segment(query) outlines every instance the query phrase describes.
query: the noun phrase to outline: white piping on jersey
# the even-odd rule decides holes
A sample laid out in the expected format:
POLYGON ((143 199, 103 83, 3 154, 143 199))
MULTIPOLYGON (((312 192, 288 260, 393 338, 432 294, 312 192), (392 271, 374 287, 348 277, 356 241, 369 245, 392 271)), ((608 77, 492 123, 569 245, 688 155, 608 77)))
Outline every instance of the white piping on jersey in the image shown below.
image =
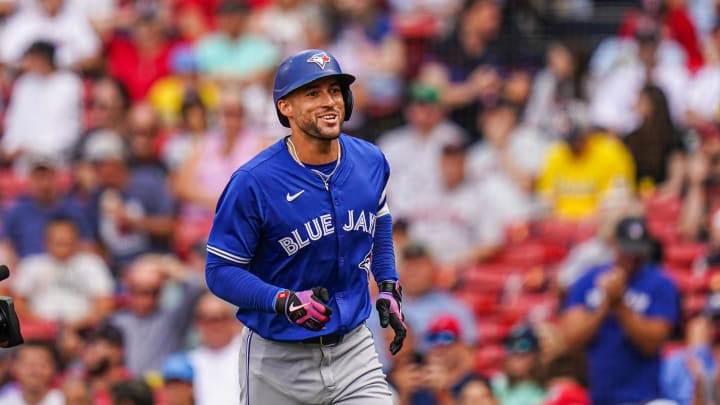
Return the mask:
MULTIPOLYGON (((309 169, 318 175, 321 179, 325 185, 326 191, 329 190, 328 184, 331 177, 336 171, 339 167, 341 156, 341 148, 339 140, 338 143, 338 153, 337 157, 336 164, 332 171, 327 175, 318 170, 314 169, 309 169)), ((293 142, 292 141, 290 135, 286 139, 286 145, 289 152, 293 159, 302 167, 307 168, 300 159, 293 142)))
POLYGON ((388 206, 386 202, 381 209, 378 212, 376 216, 378 218, 391 213, 388 206))
POLYGON ((244 258, 230 253, 209 245, 207 245, 207 250, 208 252, 220 257, 239 264, 246 264, 250 263, 250 259, 244 258))

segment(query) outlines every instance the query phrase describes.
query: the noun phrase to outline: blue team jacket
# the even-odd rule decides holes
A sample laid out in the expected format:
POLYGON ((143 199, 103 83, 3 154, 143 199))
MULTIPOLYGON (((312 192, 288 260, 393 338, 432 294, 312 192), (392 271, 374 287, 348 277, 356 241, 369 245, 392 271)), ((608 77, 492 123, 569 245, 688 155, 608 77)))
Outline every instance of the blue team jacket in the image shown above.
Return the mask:
MULTIPOLYGON (((386 202, 386 188, 389 176, 389 166, 382 152, 371 143, 343 134, 339 138, 342 151, 340 164, 326 187, 319 175, 295 161, 287 150, 284 139, 273 144, 234 173, 219 200, 208 244, 208 252, 238 266, 237 271, 248 271, 270 284, 297 291, 319 286, 327 287, 330 294, 331 319, 322 332, 312 332, 289 322, 283 315, 241 308, 236 315, 239 320, 264 338, 282 341, 295 341, 318 335, 347 332, 367 319, 371 309, 368 284, 376 219, 389 213, 386 202)), ((372 270, 378 280, 398 279, 394 268, 372 270)))

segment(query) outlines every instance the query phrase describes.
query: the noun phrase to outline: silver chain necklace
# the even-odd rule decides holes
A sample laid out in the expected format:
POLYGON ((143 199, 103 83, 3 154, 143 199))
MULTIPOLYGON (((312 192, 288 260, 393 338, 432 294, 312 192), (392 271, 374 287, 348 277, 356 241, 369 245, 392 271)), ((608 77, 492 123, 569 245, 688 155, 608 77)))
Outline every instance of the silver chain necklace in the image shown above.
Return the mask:
MULTIPOLYGON (((318 170, 310 168, 310 170, 319 176, 323 182, 325 186, 326 190, 329 190, 329 180, 339 167, 341 156, 341 150, 340 143, 338 140, 338 153, 336 162, 335 166, 332 171, 328 175, 318 170)), ((293 142, 290 137, 286 137, 286 144, 289 152, 293 159, 300 165, 305 168, 307 167, 300 159, 293 142)))

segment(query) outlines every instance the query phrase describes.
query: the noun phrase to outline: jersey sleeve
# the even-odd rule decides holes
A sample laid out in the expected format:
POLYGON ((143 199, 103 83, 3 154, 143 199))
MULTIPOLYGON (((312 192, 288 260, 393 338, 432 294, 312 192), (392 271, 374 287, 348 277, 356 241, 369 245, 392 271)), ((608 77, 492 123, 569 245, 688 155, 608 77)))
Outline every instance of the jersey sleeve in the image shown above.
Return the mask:
POLYGON ((212 254, 236 264, 246 266, 251 262, 257 245, 263 218, 262 208, 259 196, 259 188, 254 178, 250 173, 243 171, 238 171, 231 179, 220 197, 217 205, 212 227, 208 238, 207 251, 212 254))

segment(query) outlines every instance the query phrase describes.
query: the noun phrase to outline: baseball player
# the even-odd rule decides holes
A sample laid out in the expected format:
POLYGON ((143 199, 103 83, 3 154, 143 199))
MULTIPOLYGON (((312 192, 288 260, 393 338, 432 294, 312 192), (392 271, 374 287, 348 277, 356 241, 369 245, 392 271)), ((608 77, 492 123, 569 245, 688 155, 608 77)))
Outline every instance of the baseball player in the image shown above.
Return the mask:
POLYGON ((386 200, 389 166, 380 150, 372 144, 341 133, 342 121, 350 119, 354 100, 350 87, 356 77, 343 72, 334 56, 321 50, 306 50, 288 58, 280 65, 275 78, 273 94, 279 121, 292 133, 264 150, 234 173, 219 200, 207 247, 208 253, 206 275, 209 287, 214 294, 238 306, 237 318, 245 325, 240 361, 241 404, 391 404, 390 393, 373 345, 372 335, 364 324, 372 308, 368 285, 371 273, 378 282, 379 292, 375 305, 383 327, 391 326, 396 334, 389 348, 394 355, 401 349, 406 333, 401 307, 401 291, 395 266, 391 233, 392 223, 386 200))

